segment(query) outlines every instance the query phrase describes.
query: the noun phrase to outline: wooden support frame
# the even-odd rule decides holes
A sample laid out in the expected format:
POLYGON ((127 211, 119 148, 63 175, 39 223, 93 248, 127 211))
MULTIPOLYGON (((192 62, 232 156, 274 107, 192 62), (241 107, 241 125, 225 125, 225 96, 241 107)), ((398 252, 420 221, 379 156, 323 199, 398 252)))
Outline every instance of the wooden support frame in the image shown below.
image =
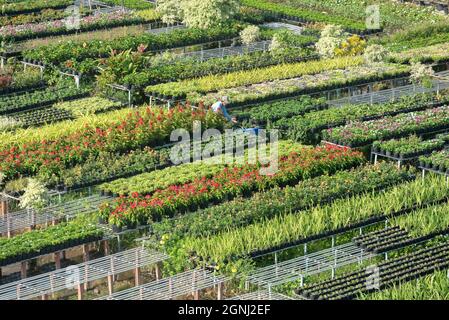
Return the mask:
POLYGON ((36 211, 33 209, 26 209, 28 210, 28 214, 32 215, 31 216, 31 223, 29 228, 28 228, 30 232, 36 228, 36 211))
POLYGON ((52 290, 52 298, 55 298, 54 287, 54 275, 52 272, 49 277, 51 292, 52 290))
POLYGON ((77 292, 78 300, 83 300, 84 292, 84 285, 80 283, 80 284, 77 285, 77 292))
POLYGON ((168 287, 169 295, 172 299, 173 289, 173 285, 172 278, 169 278, 168 281, 168 287))
POLYGON ((4 216, 8 214, 9 210, 8 209, 8 200, 7 200, 4 198, 2 198, 0 202, 0 216, 4 216))
POLYGON ((108 239, 107 239, 103 241, 104 253, 104 255, 109 255, 111 254, 110 243, 108 239))
POLYGON ((8 212, 7 212, 5 216, 6 220, 7 230, 6 234, 7 238, 11 238, 12 237, 11 224, 11 218, 8 212))
POLYGON ((108 275, 107 279, 108 285, 108 291, 109 295, 112 295, 114 291, 114 286, 113 286, 114 284, 113 275, 108 275))
POLYGON ((114 277, 115 271, 114 263, 114 259, 111 255, 110 260, 110 264, 111 274, 107 276, 108 283, 108 287, 109 295, 112 295, 114 287, 113 289, 113 287, 115 279, 115 275, 114 277))

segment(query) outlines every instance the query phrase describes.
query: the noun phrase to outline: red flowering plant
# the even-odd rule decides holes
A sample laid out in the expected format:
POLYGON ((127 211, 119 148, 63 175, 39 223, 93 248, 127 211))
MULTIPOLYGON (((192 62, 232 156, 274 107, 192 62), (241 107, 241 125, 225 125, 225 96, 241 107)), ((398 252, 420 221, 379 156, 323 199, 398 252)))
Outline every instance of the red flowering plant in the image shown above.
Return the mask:
POLYGON ((8 179, 23 175, 47 174, 48 176, 59 175, 62 170, 84 162, 89 157, 98 155, 101 151, 118 152, 125 152, 147 146, 156 146, 167 142, 171 132, 175 129, 180 128, 192 130, 194 120, 201 121, 203 129, 214 127, 219 129, 223 128, 224 122, 220 117, 205 110, 179 107, 168 110, 147 108, 143 111, 132 112, 122 121, 108 128, 100 128, 88 126, 76 133, 67 135, 53 141, 35 141, 25 144, 18 143, 11 147, 0 150, 0 171, 4 172, 8 179))
POLYGON ((128 197, 122 196, 116 199, 115 203, 102 211, 105 216, 109 211, 109 222, 118 226, 130 224, 147 224, 159 220, 163 217, 170 217, 180 213, 197 210, 212 204, 217 204, 238 196, 250 196, 253 192, 262 191, 277 186, 284 186, 298 183, 299 181, 311 177, 334 172, 356 166, 366 161, 363 154, 348 148, 332 146, 311 148, 306 147, 298 153, 294 152, 280 159, 278 172, 271 175, 260 175, 261 164, 248 164, 243 166, 224 169, 210 178, 206 177, 198 178, 192 182, 180 185, 173 185, 161 190, 157 190, 150 195, 139 195, 135 193, 128 197))

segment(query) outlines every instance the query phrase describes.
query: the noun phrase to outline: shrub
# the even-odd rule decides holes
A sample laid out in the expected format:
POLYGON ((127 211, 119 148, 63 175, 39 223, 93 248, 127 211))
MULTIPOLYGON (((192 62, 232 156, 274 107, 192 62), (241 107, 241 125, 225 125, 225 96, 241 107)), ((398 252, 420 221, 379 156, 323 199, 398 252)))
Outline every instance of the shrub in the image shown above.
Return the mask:
POLYGON ((338 56, 353 56, 362 54, 366 46, 366 41, 361 38, 361 37, 357 35, 353 35, 341 42, 340 46, 335 49, 335 55, 338 56))
POLYGON ((181 1, 177 0, 159 0, 157 3, 157 7, 156 9, 158 13, 162 15, 162 20, 163 22, 168 24, 172 24, 179 20, 182 20, 182 18, 181 1))

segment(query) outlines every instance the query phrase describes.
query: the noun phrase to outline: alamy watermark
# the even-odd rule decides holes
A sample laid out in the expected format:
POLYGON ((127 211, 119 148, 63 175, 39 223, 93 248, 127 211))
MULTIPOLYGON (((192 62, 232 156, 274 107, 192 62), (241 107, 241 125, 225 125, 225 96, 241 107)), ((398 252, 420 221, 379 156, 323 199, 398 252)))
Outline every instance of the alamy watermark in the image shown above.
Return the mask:
POLYGON ((65 278, 65 284, 67 289, 72 289, 76 287, 76 286, 80 284, 80 271, 78 267, 76 266, 68 266, 67 268, 66 266, 65 273, 66 277, 65 278))
POLYGON ((176 142, 170 151, 170 160, 176 165, 200 161, 211 165, 218 164, 239 165, 260 163, 262 166, 259 173, 262 175, 272 175, 276 173, 278 169, 278 160, 279 156, 278 145, 278 130, 273 130, 267 131, 263 129, 256 130, 230 129, 226 129, 223 133, 216 129, 210 129, 202 130, 200 121, 194 121, 192 133, 185 129, 177 129, 172 132, 170 138, 170 142, 176 142))

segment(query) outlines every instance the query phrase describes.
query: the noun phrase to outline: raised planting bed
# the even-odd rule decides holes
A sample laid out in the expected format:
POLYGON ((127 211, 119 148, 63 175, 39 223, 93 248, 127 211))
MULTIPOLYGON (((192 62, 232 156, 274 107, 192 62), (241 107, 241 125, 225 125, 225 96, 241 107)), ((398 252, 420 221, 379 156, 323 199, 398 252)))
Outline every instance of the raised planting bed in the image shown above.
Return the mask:
POLYGON ((71 113, 65 110, 62 110, 51 107, 47 107, 45 108, 17 113, 11 114, 6 118, 12 119, 17 122, 17 126, 24 127, 37 126, 69 119, 74 119, 71 113))
POLYGON ((350 0, 333 1, 311 0, 290 0, 286 1, 270 0, 244 0, 243 3, 263 11, 270 11, 278 13, 278 18, 291 19, 291 16, 297 17, 306 22, 308 21, 326 24, 340 25, 354 33, 366 31, 373 32, 379 31, 372 28, 381 28, 388 32, 392 33, 407 26, 407 31, 417 26, 421 26, 423 21, 443 22, 447 21, 445 17, 436 11, 400 3, 400 1, 381 1, 375 4, 379 7, 381 18, 379 22, 379 26, 367 24, 367 15, 367 11, 375 11, 366 6, 372 4, 350 0))
POLYGON ((390 62, 403 63, 417 62, 426 63, 440 63, 449 61, 449 43, 443 43, 430 46, 420 48, 416 48, 397 53, 393 53, 389 58, 390 62))
MULTIPOLYGON (((134 111, 124 112, 120 120, 107 121, 105 125, 100 126, 93 121, 94 125, 85 125, 81 122, 78 130, 70 131, 65 135, 64 130, 68 129, 62 126, 56 127, 58 135, 51 131, 53 139, 47 138, 45 135, 36 139, 29 139, 25 142, 17 141, 0 151, 0 167, 9 180, 20 175, 35 175, 42 171, 46 171, 48 175, 58 174, 63 170, 82 163, 91 156, 103 151, 122 153, 147 146, 152 147, 165 144, 170 138, 170 133, 181 125, 187 130, 192 130, 193 121, 200 121, 204 130, 208 128, 222 128, 225 120, 212 112, 199 109, 192 110, 188 108, 175 108, 168 110, 147 108, 143 107, 134 111)), ((100 117, 103 122, 105 118, 100 117)))
POLYGON ((386 288, 398 283, 412 280, 430 273, 447 268, 449 265, 449 245, 446 241, 445 243, 426 248, 377 265, 377 269, 379 273, 379 278, 377 284, 373 282, 373 275, 365 269, 349 273, 330 280, 324 281, 302 288, 297 288, 296 293, 309 299, 330 300, 350 299, 355 297, 361 293, 367 293, 386 288), (366 284, 372 284, 371 286, 366 284))
POLYGON ((419 157, 419 166, 425 169, 431 170, 445 174, 449 173, 449 151, 445 150, 443 150, 438 152, 436 151, 429 155, 419 157))
POLYGON ((375 292, 368 294, 363 294, 357 297, 358 300, 433 300, 447 300, 448 298, 449 279, 446 270, 442 270, 433 273, 426 276, 415 279, 408 282, 401 283, 396 286, 385 289, 379 292, 375 292), (420 287, 420 291, 416 289, 420 287))
POLYGON ((243 5, 262 10, 267 20, 272 19, 285 19, 305 23, 310 23, 317 22, 329 24, 342 25, 347 31, 362 34, 366 34, 375 33, 381 31, 380 29, 376 30, 371 30, 366 28, 366 24, 360 21, 346 18, 345 17, 332 15, 317 11, 304 8, 294 8, 285 4, 272 2, 264 0, 243 0, 243 5))
POLYGON ((300 96, 302 97, 292 99, 252 106, 240 110, 236 109, 231 111, 233 115, 237 117, 239 121, 248 121, 254 124, 261 125, 271 124, 277 120, 306 114, 307 113, 327 109, 328 106, 324 98, 318 99, 312 98, 308 96, 300 96))
POLYGON ((144 225, 181 212, 193 211, 210 205, 224 202, 238 196, 249 196, 255 192, 278 186, 285 186, 297 183, 310 177, 353 167, 364 162, 363 154, 343 148, 325 147, 310 148, 305 147, 298 152, 294 152, 279 159, 277 173, 264 176, 263 171, 268 169, 270 165, 248 164, 240 167, 226 168, 213 175, 209 178, 205 177, 196 178, 192 182, 159 190, 150 195, 142 195, 135 193, 128 197, 119 197, 115 203, 104 207, 101 213, 104 219, 108 218, 110 223, 119 226, 140 224, 144 225))
POLYGON ((101 152, 96 156, 91 156, 83 163, 69 169, 63 170, 58 176, 54 175, 48 176, 47 172, 42 172, 36 177, 50 187, 69 191, 88 187, 92 187, 100 184, 137 175, 143 172, 149 172, 155 170, 160 170, 169 165, 169 150, 160 150, 156 151, 149 148, 145 148, 142 150, 134 150, 125 154, 119 154, 107 152, 101 152))
POLYGON ((41 230, 35 230, 10 238, 0 238, 0 266, 3 266, 30 259, 46 254, 66 249, 83 244, 99 240, 103 238, 103 231, 96 226, 88 224, 84 222, 71 222, 64 223, 41 230))
POLYGON ((182 97, 193 102, 198 102, 198 96, 225 89, 251 85, 268 81, 288 79, 308 75, 317 74, 321 72, 343 69, 353 66, 358 66, 364 63, 360 57, 344 57, 342 58, 327 59, 316 61, 285 64, 251 70, 247 71, 233 72, 223 75, 216 75, 206 76, 201 78, 168 83, 150 86, 146 87, 146 92, 152 96, 177 97, 182 97))
POLYGON ((67 14, 62 10, 46 9, 41 12, 39 12, 28 14, 21 14, 13 16, 0 16, 0 25, 5 26, 9 25, 12 26, 50 21, 58 19, 63 19, 67 14))
POLYGON ((389 227, 391 228, 386 228, 379 231, 372 232, 353 238, 353 242, 363 249, 372 252, 376 253, 380 253, 385 252, 390 250, 398 245, 408 245, 412 239, 406 231, 398 227, 389 227))
POLYGON ((437 235, 446 234, 449 229, 449 219, 447 214, 449 207, 449 203, 445 203, 437 206, 430 206, 426 208, 415 211, 405 216, 398 217, 391 220, 391 225, 397 225, 408 232, 411 237, 419 239, 423 237, 434 237, 437 235))
POLYGON ((351 123, 341 127, 333 128, 321 132, 324 140, 340 145, 354 147, 359 147, 369 145, 375 141, 403 137, 409 135, 416 134, 421 135, 435 133, 449 129, 449 106, 443 106, 435 108, 417 112, 401 114, 394 116, 390 116, 377 120, 361 122, 359 121, 351 123))
MULTIPOLYGON (((125 54, 133 57, 134 63, 138 66, 137 70, 127 70, 125 66, 127 59, 117 59, 111 58, 106 60, 98 77, 99 83, 118 83, 136 87, 143 90, 146 86, 193 78, 203 77, 209 75, 220 74, 266 67, 283 63, 292 63, 304 61, 316 60, 319 59, 312 48, 292 48, 273 55, 271 52, 263 51, 251 52, 234 55, 212 58, 206 61, 201 61, 194 57, 174 57, 165 61, 162 54, 158 54, 149 59, 149 54, 144 52, 130 52, 125 54)), ((229 47, 229 51, 233 50, 233 47, 229 47)), ((311 40, 307 37, 307 41, 311 40)), ((207 57, 207 50, 205 54, 207 57)))
POLYGON ((4 115, 17 112, 41 108, 50 106, 60 101, 74 100, 88 96, 90 93, 90 88, 83 88, 79 89, 73 86, 63 86, 61 87, 48 87, 41 90, 37 90, 20 94, 0 97, 0 114, 4 115))
MULTIPOLYGON (((226 149, 223 154, 210 159, 205 159, 177 165, 172 164, 164 168, 130 177, 117 180, 104 184, 99 187, 102 192, 108 195, 122 195, 129 196, 135 193, 146 195, 151 195, 154 191, 165 189, 171 186, 187 184, 196 179, 205 177, 210 178, 224 169, 243 166, 244 161, 249 160, 248 155, 249 151, 246 149, 240 159, 234 156, 235 149, 231 148, 233 157, 226 158, 226 149)), ((298 151, 304 148, 300 145, 289 141, 278 141, 278 157, 288 156, 292 151, 298 151)), ((170 147, 160 149, 158 147, 158 152, 169 152, 170 147)), ((263 151, 254 149, 255 153, 263 151)), ((266 149, 269 149, 269 144, 266 149)))
POLYGON ((123 6, 126 8, 137 10, 143 10, 150 9, 155 7, 155 4, 149 1, 145 0, 103 0, 100 2, 102 2, 109 5, 118 6, 123 6))
POLYGON ((295 186, 289 186, 283 189, 277 188, 257 193, 248 198, 237 198, 228 202, 171 219, 165 219, 161 222, 152 224, 152 231, 157 241, 169 237, 170 241, 166 241, 166 247, 172 247, 177 240, 187 237, 193 237, 197 238, 211 236, 228 230, 230 226, 241 227, 289 213, 329 204, 336 200, 368 192, 388 189, 415 178, 404 170, 398 170, 390 164, 384 163, 379 165, 366 165, 346 171, 340 171, 331 176, 326 175, 306 180, 295 186))
POLYGON ((23 70, 23 65, 19 64, 15 64, 9 65, 7 63, 1 71, 0 76, 0 96, 12 94, 29 91, 45 87, 46 83, 42 78, 42 75, 39 69, 33 69, 23 70))
POLYGON ((47 87, 46 83, 42 81, 38 81, 38 82, 34 84, 18 85, 12 84, 11 86, 5 87, 0 89, 0 96, 7 95, 14 95, 28 92, 36 90, 44 89, 47 87))
POLYGON ((123 26, 128 26, 142 24, 149 22, 144 19, 132 13, 129 13, 125 11, 114 11, 116 12, 104 13, 98 13, 90 16, 82 17, 80 20, 80 29, 67 27, 65 19, 35 23, 31 23, 13 26, 9 25, 0 28, 0 38, 4 41, 22 41, 37 38, 66 35, 82 32, 92 31, 123 26))
POLYGON ((66 102, 61 102, 48 107, 42 108, 35 110, 19 112, 19 113, 8 114, 7 118, 12 119, 17 122, 17 126, 23 127, 38 126, 65 120, 70 119, 74 119, 104 112, 110 111, 124 107, 122 103, 99 97, 92 97, 76 99, 81 96, 78 95, 73 98, 61 98, 66 102))
POLYGON ((375 119, 381 119, 387 116, 393 116, 399 114, 428 109, 439 106, 449 102, 449 95, 441 97, 434 92, 429 94, 418 94, 408 97, 402 97, 399 101, 377 104, 355 105, 346 105, 339 107, 334 107, 319 111, 289 118, 281 119, 273 123, 273 127, 284 130, 285 136, 293 140, 300 141, 304 143, 319 143, 322 138, 322 130, 340 126, 356 121, 367 121, 375 119))

